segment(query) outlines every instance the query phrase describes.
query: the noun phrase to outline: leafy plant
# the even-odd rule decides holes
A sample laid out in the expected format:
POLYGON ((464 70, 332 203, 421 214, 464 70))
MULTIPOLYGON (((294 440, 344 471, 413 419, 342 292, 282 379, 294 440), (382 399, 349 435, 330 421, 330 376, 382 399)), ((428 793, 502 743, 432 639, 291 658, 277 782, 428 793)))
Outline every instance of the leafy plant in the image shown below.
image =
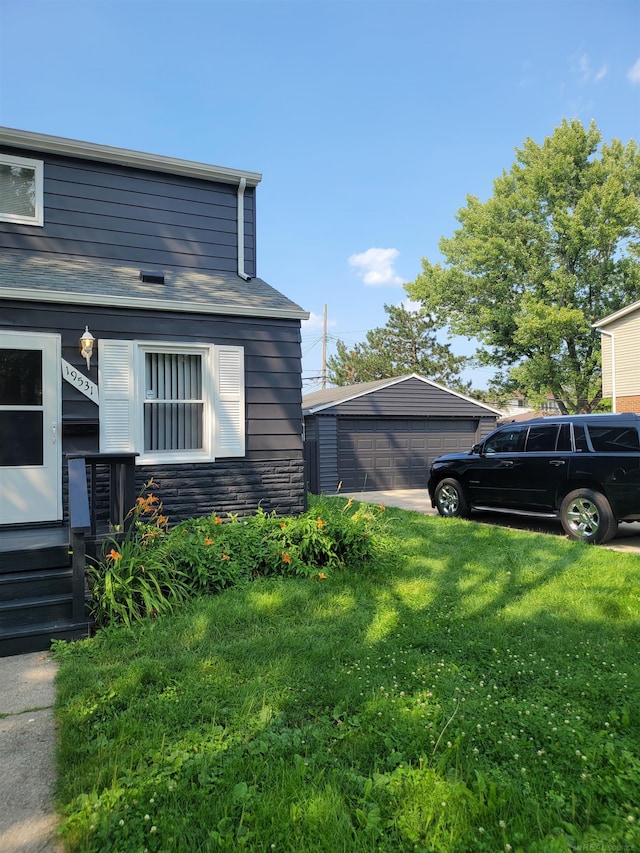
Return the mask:
POLYGON ((102 544, 102 557, 87 568, 92 593, 91 606, 94 617, 98 626, 120 621, 127 625, 146 617, 155 617, 171 611, 176 603, 187 598, 190 586, 187 576, 174 564, 162 546, 167 534, 168 518, 162 514, 162 505, 150 489, 155 488, 152 480, 145 485, 146 496, 140 495, 126 518, 125 531, 108 537, 102 544))
POLYGON ((110 537, 104 543, 101 560, 89 569, 93 595, 92 607, 98 626, 120 621, 128 625, 145 617, 155 617, 172 610, 176 603, 203 594, 213 594, 258 578, 295 576, 325 579, 326 572, 351 564, 364 567, 382 556, 386 541, 381 520, 384 508, 359 506, 352 501, 330 502, 317 501, 308 512, 296 517, 283 518, 260 509, 246 520, 231 515, 226 521, 216 514, 184 521, 168 531, 168 520, 162 513, 162 505, 151 490, 155 485, 151 482, 145 486, 146 496, 141 495, 127 518, 126 532, 110 537))

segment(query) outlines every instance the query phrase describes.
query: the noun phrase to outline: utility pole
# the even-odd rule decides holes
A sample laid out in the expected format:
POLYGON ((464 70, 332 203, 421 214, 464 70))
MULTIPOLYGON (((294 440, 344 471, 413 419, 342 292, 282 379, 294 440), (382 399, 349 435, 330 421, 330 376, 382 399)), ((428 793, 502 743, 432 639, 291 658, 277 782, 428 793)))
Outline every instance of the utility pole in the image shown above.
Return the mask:
POLYGON ((321 375, 322 381, 321 386, 322 390, 326 389, 326 360, 327 338, 327 305, 324 303, 323 320, 322 354, 322 371, 321 375))

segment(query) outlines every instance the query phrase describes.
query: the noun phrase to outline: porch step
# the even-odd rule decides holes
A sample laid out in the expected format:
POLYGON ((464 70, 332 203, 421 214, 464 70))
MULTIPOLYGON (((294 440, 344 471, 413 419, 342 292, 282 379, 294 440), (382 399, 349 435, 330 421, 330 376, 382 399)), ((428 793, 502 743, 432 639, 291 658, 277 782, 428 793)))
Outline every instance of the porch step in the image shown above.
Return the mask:
POLYGON ((33 626, 10 629, 0 629, 0 657, 32 652, 49 650, 52 639, 57 639, 69 641, 86 638, 89 634, 89 622, 74 623, 65 621, 66 622, 55 622, 33 626))
POLYGON ((33 625, 57 623, 63 621, 70 621, 72 616, 72 597, 70 593, 65 595, 46 595, 0 602, 0 629, 18 627, 29 627, 33 625))
POLYGON ((63 528, 44 528, 31 530, 0 531, 0 573, 9 572, 28 571, 68 566, 70 562, 68 540, 68 531, 63 528))
POLYGON ((29 599, 36 590, 38 595, 51 595, 68 594, 71 589, 72 581, 72 571, 67 562, 67 566, 31 571, 9 572, 0 571, 0 603, 7 602, 17 599, 29 599))
POLYGON ((88 616, 78 622, 73 613, 73 574, 70 562, 68 539, 68 531, 60 527, 0 531, 0 656, 4 656, 48 649, 52 639, 72 640, 87 636, 91 622, 88 616))

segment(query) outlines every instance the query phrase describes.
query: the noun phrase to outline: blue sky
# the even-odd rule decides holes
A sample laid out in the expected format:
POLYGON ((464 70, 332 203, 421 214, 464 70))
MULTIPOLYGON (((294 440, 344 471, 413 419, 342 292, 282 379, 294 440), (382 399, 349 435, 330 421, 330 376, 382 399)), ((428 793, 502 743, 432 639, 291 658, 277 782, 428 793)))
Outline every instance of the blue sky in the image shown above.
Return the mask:
MULTIPOLYGON (((438 240, 456 228, 455 215, 469 194, 489 198, 494 179, 513 165, 516 149, 529 137, 541 143, 564 118, 594 119, 605 140, 640 138, 640 2, 636 0, 518 0, 455 2, 420 0, 130 0, 125 2, 78 0, 0 0, 0 125, 263 173, 258 190, 258 274, 313 314, 303 328, 303 391, 319 388, 323 305, 328 305, 329 354, 336 337, 351 343, 363 340, 367 330, 386 323, 384 303, 398 304, 406 296, 401 285, 421 272, 421 257, 439 260, 438 240)), ((476 388, 485 388, 490 373, 478 370, 467 374, 476 388)), ((456 338, 454 351, 468 355, 474 347, 456 338)))

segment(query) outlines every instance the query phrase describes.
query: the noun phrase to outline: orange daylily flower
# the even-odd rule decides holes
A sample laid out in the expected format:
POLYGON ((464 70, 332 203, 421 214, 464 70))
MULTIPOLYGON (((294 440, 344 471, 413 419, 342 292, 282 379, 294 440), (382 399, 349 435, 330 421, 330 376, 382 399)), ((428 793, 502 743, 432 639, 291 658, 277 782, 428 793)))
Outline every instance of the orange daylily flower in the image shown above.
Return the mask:
POLYGON ((327 579, 327 575, 325 573, 321 572, 318 573, 318 578, 321 579, 327 579))
POLYGON ((283 531, 284 530, 287 528, 287 524, 285 523, 281 523, 280 527, 283 531))
POLYGON ((218 524, 222 523, 222 519, 221 518, 216 516, 214 520, 215 525, 216 524, 218 524))
POLYGON ((210 545, 214 544, 214 540, 209 537, 205 537, 204 542, 205 545, 210 545))
POLYGON ((115 561, 122 558, 122 554, 118 552, 114 549, 112 548, 108 555, 111 559, 115 561))
MULTIPOLYGON (((158 499, 154 494, 149 493, 146 498, 140 497, 136 498, 136 506, 137 510, 141 513, 148 513, 153 512, 152 505, 158 503, 158 499)), ((160 505, 159 509, 162 507, 160 505)))
POLYGON ((221 560, 229 560, 230 558, 228 554, 224 553, 221 556, 221 560))
POLYGON ((322 528, 322 527, 326 526, 326 522, 325 522, 320 518, 317 519, 317 524, 318 528, 322 528))
POLYGON ((287 564, 291 564, 291 557, 288 553, 284 552, 282 554, 282 561, 287 564))

